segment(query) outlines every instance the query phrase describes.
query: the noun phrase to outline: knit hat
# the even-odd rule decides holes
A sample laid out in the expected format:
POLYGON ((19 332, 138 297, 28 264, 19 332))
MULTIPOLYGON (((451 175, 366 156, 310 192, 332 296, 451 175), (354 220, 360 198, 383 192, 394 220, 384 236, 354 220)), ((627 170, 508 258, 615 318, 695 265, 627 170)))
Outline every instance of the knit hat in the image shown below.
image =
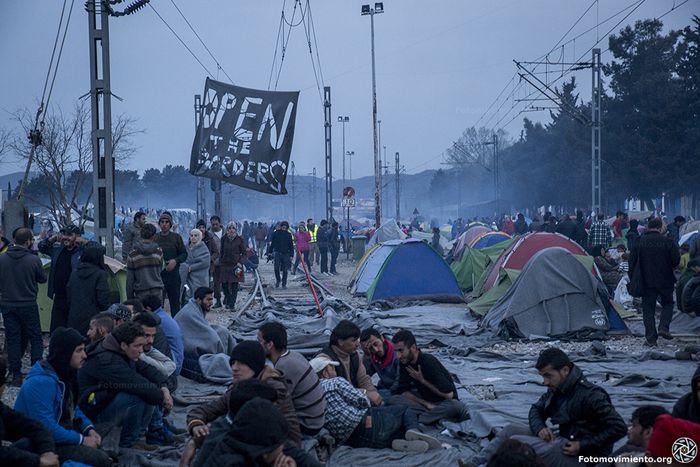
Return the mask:
POLYGON ((202 219, 201 219, 197 221, 196 226, 198 229, 201 225, 202 226, 206 227, 206 222, 202 219))
POLYGON ((232 365, 235 360, 246 365, 251 368, 257 377, 265 366, 265 353, 263 348, 259 342, 255 341, 243 341, 235 346, 230 356, 230 364, 232 365))
POLYGON ((268 453, 280 446, 286 441, 289 431, 289 425, 282 413, 275 405, 266 399, 256 398, 243 405, 234 418, 232 426, 227 436, 246 446, 246 450, 251 457, 256 458, 263 454, 268 453))
POLYGON ((168 211, 163 211, 159 218, 159 221, 164 219, 168 220, 171 224, 172 226, 173 221, 172 214, 168 211))
POLYGON ((122 304, 116 303, 110 306, 106 311, 110 316, 117 320, 126 321, 131 321, 131 312, 128 307, 122 304))
POLYGON ((700 456, 698 452, 698 445, 700 445, 700 425, 683 419, 675 418, 667 414, 657 416, 652 434, 647 447, 647 455, 655 457, 672 457, 679 462, 691 465, 700 465, 700 456))

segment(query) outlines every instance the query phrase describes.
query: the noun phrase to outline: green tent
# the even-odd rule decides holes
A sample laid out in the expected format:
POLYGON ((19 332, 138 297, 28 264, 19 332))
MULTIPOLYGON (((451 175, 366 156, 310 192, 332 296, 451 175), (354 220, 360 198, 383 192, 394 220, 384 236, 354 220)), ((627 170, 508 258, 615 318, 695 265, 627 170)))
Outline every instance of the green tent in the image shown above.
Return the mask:
MULTIPOLYGON (((490 289, 481 295, 483 288, 484 279, 490 274, 491 268, 487 268, 482 275, 481 279, 475 288, 475 292, 474 296, 478 298, 468 304, 468 308, 475 314, 479 316, 485 316, 493 306, 509 289, 519 275, 521 271, 514 269, 501 269, 496 284, 490 289), (477 290, 481 296, 475 294, 477 290)), ((593 266, 593 256, 573 255, 590 271, 593 266)))
MULTIPOLYGON (((124 264, 110 257, 105 257, 105 264, 107 268, 110 291, 110 303, 120 303, 126 300, 126 269, 124 264)), ((48 287, 47 283, 39 284, 37 301, 39 308, 41 326, 42 332, 50 332, 51 311, 53 304, 53 300, 48 297, 48 287)), ((47 279, 50 273, 51 263, 50 259, 42 258, 42 262, 47 279)))
POLYGON ((467 247, 464 252, 460 260, 453 262, 450 266, 456 277, 459 285, 462 290, 468 292, 474 289, 482 274, 488 269, 489 265, 494 264, 500 255, 514 240, 509 239, 504 241, 483 249, 478 250, 467 247))

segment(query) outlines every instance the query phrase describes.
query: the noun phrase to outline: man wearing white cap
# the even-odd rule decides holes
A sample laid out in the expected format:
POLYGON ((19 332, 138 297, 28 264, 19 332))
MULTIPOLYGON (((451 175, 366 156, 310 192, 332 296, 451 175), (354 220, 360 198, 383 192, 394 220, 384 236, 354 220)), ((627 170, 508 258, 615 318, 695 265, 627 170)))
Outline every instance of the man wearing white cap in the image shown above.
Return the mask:
POLYGON ((325 427, 335 439, 339 445, 346 444, 352 447, 385 448, 389 447, 401 451, 425 452, 429 449, 441 448, 441 444, 438 440, 419 431, 417 416, 411 409, 403 406, 372 407, 365 391, 354 387, 344 378, 337 376, 335 368, 341 364, 325 356, 320 356, 309 361, 313 370, 319 376, 321 385, 324 391, 327 404, 325 420, 325 427))

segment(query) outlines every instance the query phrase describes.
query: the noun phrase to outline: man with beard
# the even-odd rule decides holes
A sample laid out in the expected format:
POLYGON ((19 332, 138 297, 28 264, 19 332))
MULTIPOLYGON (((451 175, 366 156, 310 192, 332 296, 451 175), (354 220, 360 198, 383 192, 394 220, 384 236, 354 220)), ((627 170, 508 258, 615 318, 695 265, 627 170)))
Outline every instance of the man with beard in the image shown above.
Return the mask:
POLYGON ((391 394, 391 390, 397 387, 399 378, 400 362, 394 351, 392 342, 381 334, 374 328, 368 328, 363 330, 360 336, 360 340, 364 355, 363 363, 367 371, 370 376, 377 374, 379 378, 379 383, 377 389, 382 398, 388 400, 391 394))
POLYGON ((87 336, 92 344, 102 339, 114 329, 115 325, 115 319, 107 312, 103 312, 94 316, 90 321, 89 327, 87 332, 87 336))
POLYGON ((51 267, 48 282, 48 297, 53 300, 50 329, 52 333, 57 327, 67 327, 69 309, 69 303, 67 295, 67 287, 71 274, 76 271, 80 263, 80 258, 87 244, 98 245, 94 242, 90 242, 81 236, 81 230, 76 225, 72 224, 62 228, 59 235, 52 236, 41 241, 38 246, 40 252, 51 257, 51 267))
POLYGON ((419 422, 426 424, 434 424, 441 420, 460 422, 469 418, 467 409, 458 399, 457 391, 451 375, 440 362, 437 358, 418 349, 415 338, 409 330, 401 330, 394 335, 392 341, 397 355, 401 363, 398 383, 389 402, 393 405, 407 405, 416 411, 419 415, 419 422))
POLYGON ((171 213, 164 210, 159 219, 160 232, 156 237, 156 242, 162 251, 165 264, 165 268, 161 271, 161 276, 163 284, 164 298, 168 298, 171 313, 174 318, 180 308, 180 304, 181 281, 179 270, 180 265, 187 260, 188 253, 182 238, 179 234, 172 232, 173 220, 171 213))
POLYGON ((62 327, 55 330, 51 336, 48 357, 33 366, 21 388, 15 404, 15 409, 41 422, 51 433, 57 446, 56 451, 62 464, 69 460, 99 467, 113 465, 110 457, 100 449, 101 439, 90 420, 84 415, 78 405, 77 372, 83 365, 86 359, 84 337, 76 330, 62 327))
POLYGON ((136 245, 140 242, 141 236, 141 229, 146 225, 146 213, 139 211, 133 215, 133 223, 126 224, 123 228, 122 259, 126 264, 128 256, 136 245))

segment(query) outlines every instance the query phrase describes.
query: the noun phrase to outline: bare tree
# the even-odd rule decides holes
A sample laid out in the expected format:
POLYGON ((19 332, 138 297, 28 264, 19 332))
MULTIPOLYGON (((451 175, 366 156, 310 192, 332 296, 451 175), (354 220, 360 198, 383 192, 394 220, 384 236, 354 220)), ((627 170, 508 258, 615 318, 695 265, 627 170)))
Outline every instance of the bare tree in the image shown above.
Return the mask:
POLYGON ((10 150, 10 144, 12 136, 11 132, 5 128, 0 128, 0 162, 2 162, 3 158, 10 150))
MULTIPOLYGON (((92 175, 93 157, 91 139, 91 117, 89 108, 83 100, 75 104, 72 114, 67 115, 59 108, 46 116, 42 133, 43 142, 35 151, 32 166, 39 172, 38 183, 42 184, 41 190, 27 190, 27 199, 46 209, 54 221, 62 226, 76 222, 82 227, 86 220, 86 216, 92 193, 92 175)), ((135 120, 120 114, 113 121, 113 154, 117 167, 122 166, 138 149, 133 142, 133 137, 144 131, 135 127, 135 120)), ((20 158, 28 161, 31 148, 25 136, 32 127, 33 121, 32 115, 26 108, 15 112, 15 118, 23 130, 22 134, 16 135, 9 144, 12 151, 20 158)))

